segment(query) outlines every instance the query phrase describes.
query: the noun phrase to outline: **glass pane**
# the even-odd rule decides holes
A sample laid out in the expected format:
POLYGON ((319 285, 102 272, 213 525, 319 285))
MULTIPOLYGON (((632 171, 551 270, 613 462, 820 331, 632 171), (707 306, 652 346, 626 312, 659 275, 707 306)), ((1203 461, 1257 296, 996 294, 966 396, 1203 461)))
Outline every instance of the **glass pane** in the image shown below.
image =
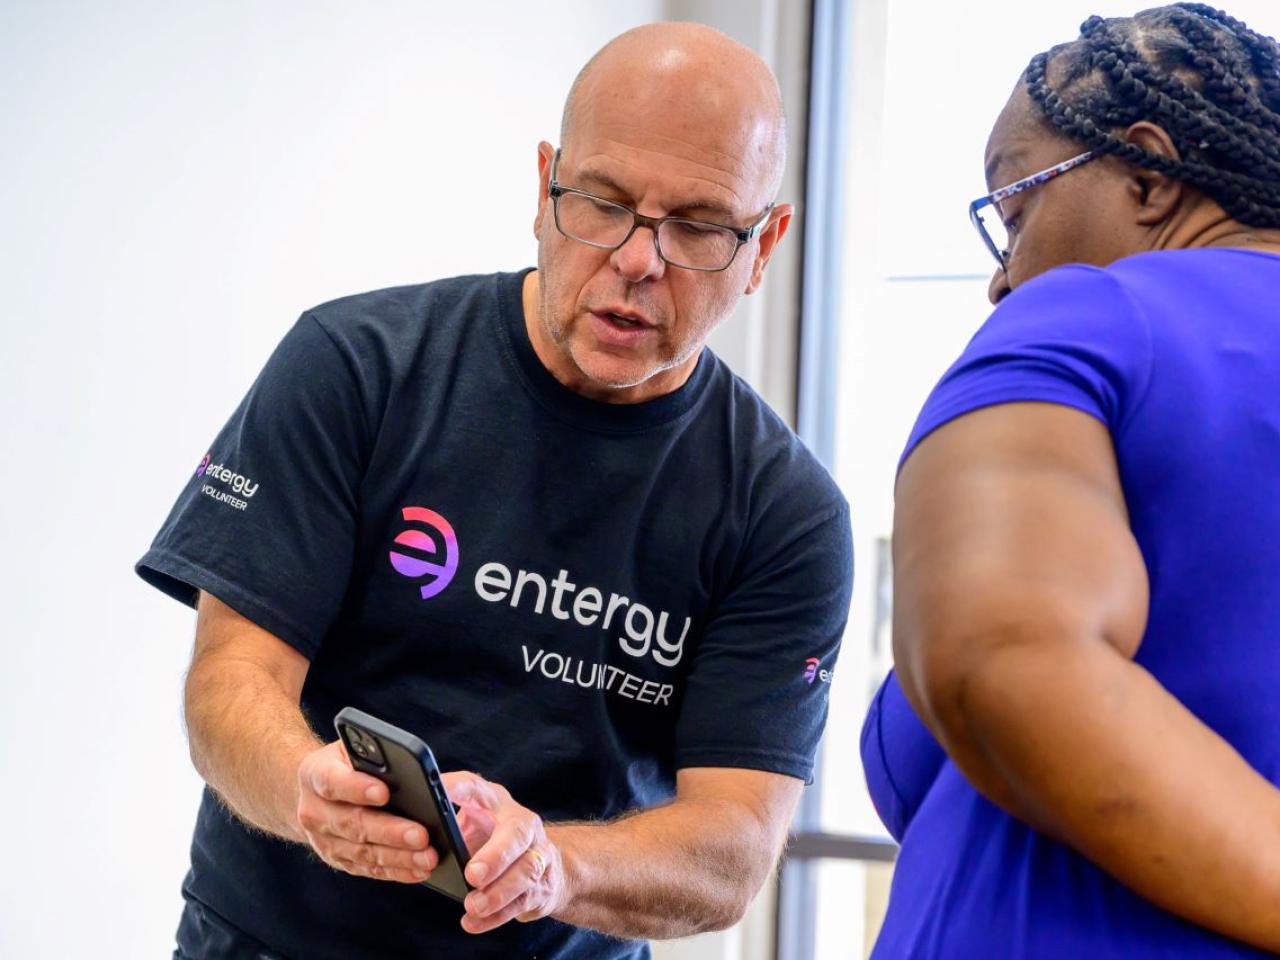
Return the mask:
POLYGON ((558 222, 562 231, 572 237, 590 243, 608 246, 620 243, 632 226, 633 218, 630 210, 616 204, 566 191, 558 201, 558 222))
POLYGON ((892 874, 892 865, 842 860, 818 860, 812 865, 816 872, 818 894, 815 912, 813 935, 815 960, 864 960, 870 953, 884 916, 892 874))
POLYGON ((669 261, 675 264, 701 268, 721 268, 729 262, 737 246, 736 236, 728 229, 714 225, 681 220, 663 222, 660 230, 659 245, 664 256, 669 261))
POLYGON ((989 263, 994 265, 996 261, 995 257, 1001 254, 1007 254, 1010 249, 1009 233, 1000 212, 1000 205, 990 204, 977 210, 973 213, 972 218, 978 230, 981 239, 984 235, 993 256, 989 263))

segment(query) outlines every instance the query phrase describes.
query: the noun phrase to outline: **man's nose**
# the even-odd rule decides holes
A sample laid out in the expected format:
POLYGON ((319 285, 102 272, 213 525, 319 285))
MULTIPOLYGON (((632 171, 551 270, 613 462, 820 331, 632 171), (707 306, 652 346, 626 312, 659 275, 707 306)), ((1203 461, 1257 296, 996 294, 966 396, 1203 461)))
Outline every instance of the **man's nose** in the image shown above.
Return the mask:
POLYGON ((611 259, 614 267, 628 282, 637 283, 647 279, 656 279, 662 276, 666 265, 658 253, 656 235, 652 228, 645 226, 637 226, 625 243, 614 250, 611 259))

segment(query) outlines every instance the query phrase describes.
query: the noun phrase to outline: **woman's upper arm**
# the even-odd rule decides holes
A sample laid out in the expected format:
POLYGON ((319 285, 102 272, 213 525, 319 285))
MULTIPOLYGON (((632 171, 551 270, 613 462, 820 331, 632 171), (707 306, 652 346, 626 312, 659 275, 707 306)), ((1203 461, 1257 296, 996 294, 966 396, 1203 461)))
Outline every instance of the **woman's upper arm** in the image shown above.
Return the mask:
POLYGON ((895 660, 904 692, 950 753, 949 732, 962 722, 967 686, 988 660, 1012 644, 1105 643, 1127 659, 1135 655, 1146 625, 1148 590, 1145 565, 1131 531, 1110 433, 1099 420, 1078 410, 1046 403, 1011 403, 976 410, 945 425, 924 439, 907 459, 899 476, 895 522, 895 660))

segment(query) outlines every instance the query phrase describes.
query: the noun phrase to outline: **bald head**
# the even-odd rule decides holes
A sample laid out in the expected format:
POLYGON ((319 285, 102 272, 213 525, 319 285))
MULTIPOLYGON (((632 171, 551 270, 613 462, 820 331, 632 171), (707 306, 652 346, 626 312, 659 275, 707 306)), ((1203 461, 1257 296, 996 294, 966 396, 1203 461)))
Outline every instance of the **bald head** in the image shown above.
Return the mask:
POLYGON ((670 142, 676 150, 682 142, 731 156, 759 183, 761 196, 772 202, 780 186, 786 161, 786 123, 779 86, 769 67, 755 52, 711 27, 691 22, 657 22, 634 28, 604 45, 578 73, 566 101, 561 126, 561 149, 569 150, 579 133, 631 125, 670 142))

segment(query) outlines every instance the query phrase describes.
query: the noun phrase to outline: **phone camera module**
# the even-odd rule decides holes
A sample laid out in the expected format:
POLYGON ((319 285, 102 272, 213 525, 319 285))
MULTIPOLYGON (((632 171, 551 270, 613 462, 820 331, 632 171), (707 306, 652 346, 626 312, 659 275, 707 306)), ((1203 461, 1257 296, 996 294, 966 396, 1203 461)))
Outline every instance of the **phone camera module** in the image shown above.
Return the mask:
POLYGON ((346 741, 352 754, 361 760, 379 767, 385 767, 385 759, 382 751, 376 739, 360 729, 353 727, 344 727, 346 741))
POLYGON ((376 740, 372 738, 366 738, 365 743, 366 754, 361 755, 366 759, 379 766, 385 766, 385 761, 381 750, 376 740))

